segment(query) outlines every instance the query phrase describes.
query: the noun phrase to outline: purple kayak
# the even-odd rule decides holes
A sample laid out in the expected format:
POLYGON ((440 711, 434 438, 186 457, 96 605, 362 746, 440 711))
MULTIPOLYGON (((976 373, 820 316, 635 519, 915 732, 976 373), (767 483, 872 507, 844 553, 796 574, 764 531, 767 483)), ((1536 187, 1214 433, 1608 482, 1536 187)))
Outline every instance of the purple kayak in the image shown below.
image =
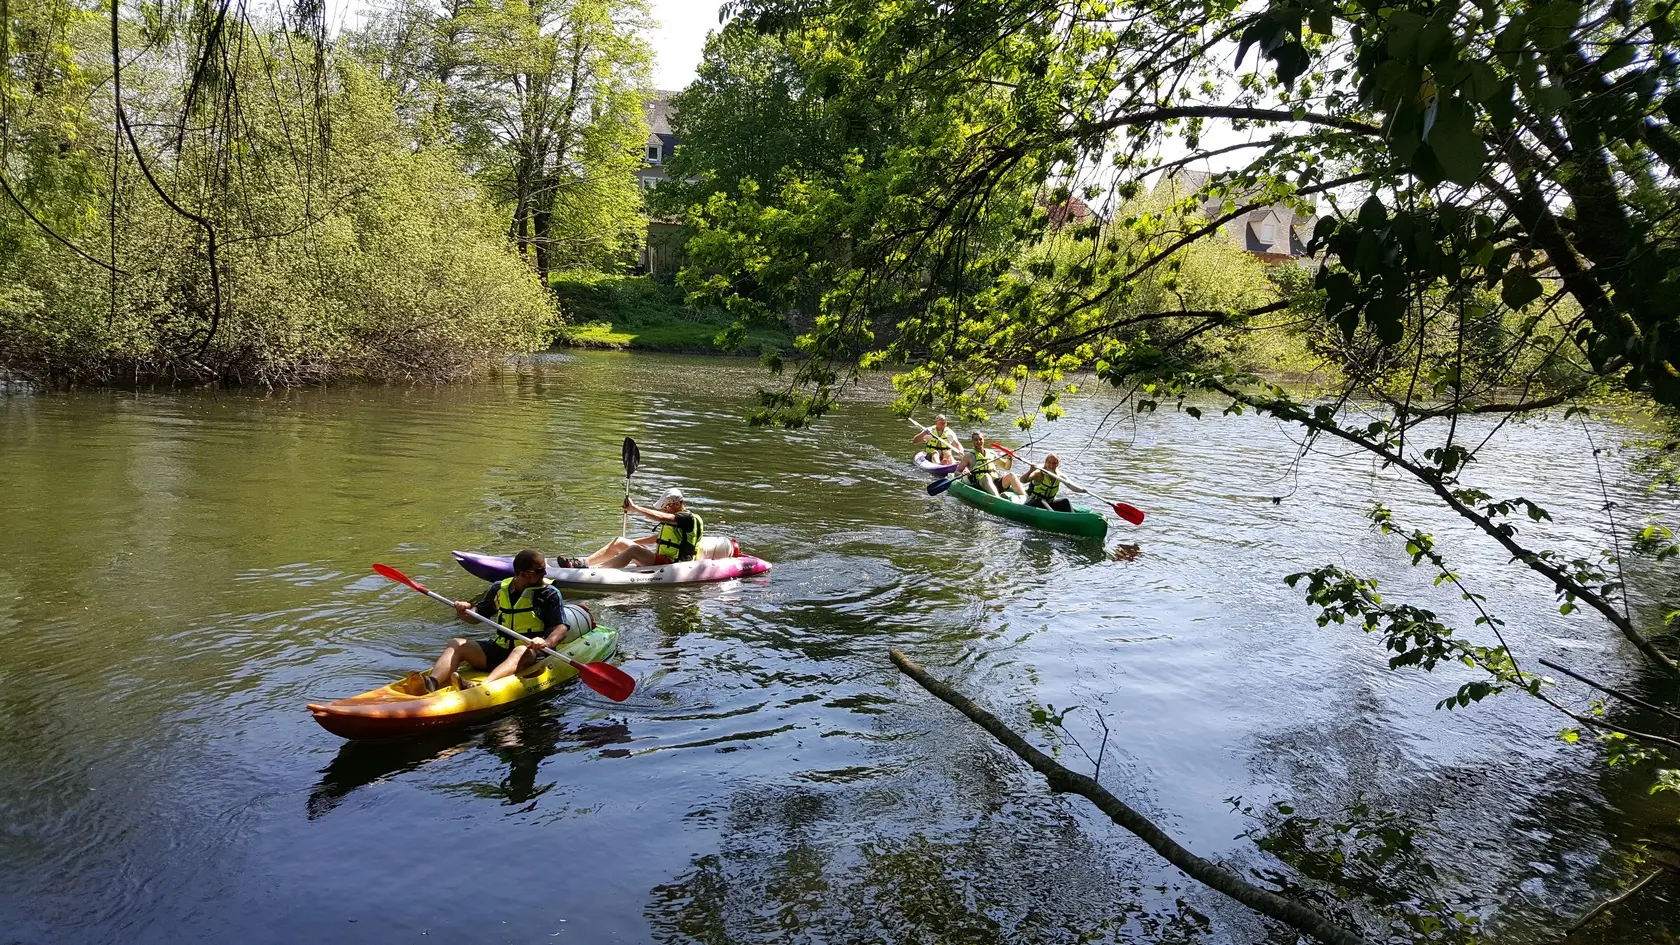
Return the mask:
POLYGON ((954 472, 961 466, 960 462, 941 464, 927 458, 925 453, 918 452, 913 459, 914 464, 920 469, 937 478, 941 478, 954 472))
MULTIPOLYGON (((763 573, 771 569, 771 563, 749 555, 741 555, 733 538, 704 538, 702 552, 711 556, 665 565, 626 569, 548 567, 546 576, 554 583, 563 587, 604 589, 662 584, 678 584, 720 581, 763 573)), ((497 581, 513 576, 512 557, 456 551, 452 555, 464 570, 484 580, 497 581)))

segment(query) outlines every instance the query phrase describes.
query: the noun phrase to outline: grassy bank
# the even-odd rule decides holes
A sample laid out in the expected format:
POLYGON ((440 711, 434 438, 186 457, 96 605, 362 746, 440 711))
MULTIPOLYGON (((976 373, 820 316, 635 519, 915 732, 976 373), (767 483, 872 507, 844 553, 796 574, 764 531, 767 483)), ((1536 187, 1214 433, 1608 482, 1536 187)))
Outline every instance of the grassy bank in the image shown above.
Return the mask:
MULTIPOLYGON (((555 345, 569 347, 650 350, 695 353, 721 353, 717 338, 731 323, 730 317, 721 311, 696 309, 684 304, 681 290, 648 277, 583 274, 555 274, 550 281, 566 319, 566 326, 555 345)), ((792 345, 792 332, 756 328, 750 332, 739 353, 756 355, 765 349, 786 349, 792 345)))

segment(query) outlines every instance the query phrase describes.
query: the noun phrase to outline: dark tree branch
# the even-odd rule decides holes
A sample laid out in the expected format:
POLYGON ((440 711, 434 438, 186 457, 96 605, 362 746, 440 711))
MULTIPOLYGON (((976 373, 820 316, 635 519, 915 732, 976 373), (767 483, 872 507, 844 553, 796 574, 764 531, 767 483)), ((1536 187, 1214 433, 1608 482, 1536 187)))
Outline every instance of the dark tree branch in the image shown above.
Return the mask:
POLYGON ((1547 659, 1539 659, 1541 665, 1554 670, 1602 692, 1616 697, 1635 706, 1659 713, 1680 721, 1680 713, 1657 705, 1630 694, 1595 681, 1547 659))
POLYGON ((1193 879, 1285 925, 1330 945, 1359 945, 1366 940, 1359 932, 1342 928, 1306 906, 1253 885, 1232 872, 1190 852, 1152 822, 1113 795, 1091 777, 1069 770, 1036 748, 988 712, 894 648, 888 654, 898 668, 933 695, 962 712, 1045 778, 1053 792, 1077 794, 1092 802, 1118 825, 1139 837, 1156 852, 1193 879))

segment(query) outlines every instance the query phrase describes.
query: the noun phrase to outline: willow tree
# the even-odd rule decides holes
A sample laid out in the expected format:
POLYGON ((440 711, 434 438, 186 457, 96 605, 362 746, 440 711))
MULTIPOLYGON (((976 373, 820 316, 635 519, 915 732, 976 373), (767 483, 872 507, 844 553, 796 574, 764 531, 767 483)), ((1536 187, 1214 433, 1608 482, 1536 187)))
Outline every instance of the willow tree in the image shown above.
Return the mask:
MULTIPOLYGON (((1476 413, 1511 419, 1613 388, 1664 412, 1680 407, 1680 203, 1678 13, 1671 2, 1275 0, 1269 4, 1034 0, 874 3, 863 0, 745 0, 724 5, 734 24, 824 49, 806 59, 806 81, 821 92, 826 125, 850 136, 839 171, 811 165, 695 205, 690 287, 752 320, 818 298, 815 328, 772 366, 782 380, 762 392, 757 421, 800 425, 823 415, 862 369, 893 367, 903 409, 937 399, 972 416, 1015 409, 1024 383, 1043 384, 1017 423, 1055 416, 1074 372, 1087 371, 1135 396, 1140 410, 1211 392, 1231 410, 1260 410, 1401 472, 1555 590, 1563 613, 1581 611, 1660 678, 1675 678, 1673 585, 1659 566, 1636 596, 1625 585, 1635 555, 1661 563, 1678 550, 1664 525, 1610 520, 1601 557, 1567 555, 1530 542, 1524 522, 1551 518, 1538 496, 1492 495, 1476 486, 1481 443, 1466 439, 1459 421, 1476 413), (1252 209, 1277 204, 1322 212, 1309 242, 1322 267, 1280 299, 1197 306, 1150 288, 1175 279, 1188 251, 1252 209), (1287 330, 1303 334, 1336 384, 1314 401, 1232 370, 1208 339, 1287 330), (1138 203, 1182 167, 1214 159, 1231 168, 1198 181, 1174 208, 1138 203), (1074 197, 1099 208, 1091 220, 1057 229, 1050 221, 1074 197), (885 143, 861 130, 885 115, 901 135, 885 143), (1039 253, 1051 229, 1078 252, 1039 253)), ((1556 705, 1569 730, 1594 732, 1613 757, 1655 759, 1657 788, 1677 785, 1662 763, 1680 756, 1668 715, 1645 727, 1555 690, 1528 657, 1504 646, 1497 613, 1432 537, 1376 506, 1373 525, 1403 537, 1413 558, 1483 611, 1467 634, 1423 608, 1383 599, 1373 579, 1330 566, 1291 577, 1331 621, 1379 633, 1395 668, 1464 660, 1484 673, 1442 701, 1453 708, 1511 689, 1556 705)), ((1589 680, 1625 709, 1623 690, 1589 680)))
POLYGON ((0 363, 47 383, 171 380, 269 384, 304 383, 348 375, 435 379, 465 374, 548 342, 553 309, 539 283, 508 250, 489 208, 448 142, 407 139, 397 125, 390 90, 357 61, 328 54, 320 5, 280 6, 262 12, 227 0, 127 5, 9 0, 0 11, 0 312, 0 363))

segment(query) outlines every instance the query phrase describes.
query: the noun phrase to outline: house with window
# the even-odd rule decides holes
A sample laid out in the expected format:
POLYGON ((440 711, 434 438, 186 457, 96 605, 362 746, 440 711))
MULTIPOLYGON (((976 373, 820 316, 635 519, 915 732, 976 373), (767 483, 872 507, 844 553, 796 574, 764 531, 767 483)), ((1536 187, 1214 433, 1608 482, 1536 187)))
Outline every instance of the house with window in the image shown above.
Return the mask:
MULTIPOLYGON (((675 92, 659 90, 644 105, 646 121, 649 129, 642 165, 635 172, 639 188, 645 194, 668 179, 667 165, 679 142, 671 130, 671 99, 675 92)), ((682 266, 680 220, 650 217, 647 236, 638 252, 637 272, 669 278, 682 266)))
MULTIPOLYGON (((1248 251, 1269 264, 1303 258, 1317 218, 1313 215, 1302 216, 1289 207, 1279 204, 1254 208, 1223 224, 1219 231, 1220 237, 1248 251)), ((1207 184, 1211 176, 1207 171, 1181 170, 1162 181, 1159 188, 1168 188, 1175 197, 1198 192, 1207 184)), ((1209 221, 1225 216, 1224 197, 1202 199, 1200 210, 1209 221)), ((1241 193, 1231 197, 1239 207, 1246 202, 1241 193)))

